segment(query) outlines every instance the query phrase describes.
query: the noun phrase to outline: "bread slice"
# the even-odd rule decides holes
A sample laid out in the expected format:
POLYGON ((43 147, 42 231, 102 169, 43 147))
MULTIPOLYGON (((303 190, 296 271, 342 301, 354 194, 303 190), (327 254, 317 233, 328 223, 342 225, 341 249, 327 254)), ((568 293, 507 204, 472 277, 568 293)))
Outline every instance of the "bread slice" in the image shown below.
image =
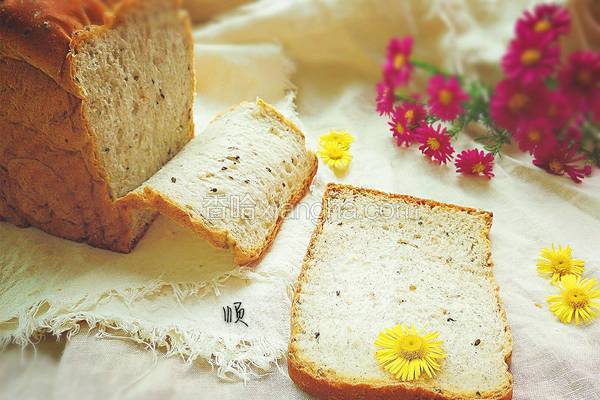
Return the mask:
POLYGON ((203 133, 189 143, 179 154, 139 188, 127 195, 122 203, 134 208, 151 208, 194 230, 218 247, 232 249, 236 263, 246 264, 257 260, 270 245, 285 215, 305 194, 317 170, 317 160, 314 154, 306 149, 303 134, 297 127, 264 101, 258 98, 255 102, 245 102, 214 119, 203 133))
POLYGON ((512 377, 508 368, 512 350, 512 339, 493 273, 488 235, 492 221, 492 214, 484 211, 399 195, 341 185, 329 184, 324 195, 322 212, 309 246, 296 287, 292 309, 288 367, 291 379, 305 391, 321 398, 338 399, 512 399, 512 377), (400 323, 439 332, 447 356, 437 376, 409 382, 398 381, 377 365, 375 341, 380 331, 400 323))
POLYGON ((0 218, 20 226, 34 226, 54 235, 121 252, 129 252, 157 213, 146 210, 123 210, 117 206, 117 199, 140 185, 157 171, 193 137, 192 107, 194 95, 193 44, 189 19, 176 0, 43 0, 0 0, 0 187, 0 218))

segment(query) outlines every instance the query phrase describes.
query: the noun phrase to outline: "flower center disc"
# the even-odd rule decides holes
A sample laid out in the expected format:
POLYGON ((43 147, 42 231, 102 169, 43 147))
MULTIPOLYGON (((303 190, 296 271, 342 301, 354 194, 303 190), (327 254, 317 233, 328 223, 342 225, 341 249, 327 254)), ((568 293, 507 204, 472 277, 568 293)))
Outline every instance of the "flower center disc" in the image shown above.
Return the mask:
POLYGON ((408 123, 411 124, 413 122, 414 116, 414 110, 410 109, 411 110, 407 110, 405 114, 405 117, 408 123))
POLYGON ((528 97, 521 93, 518 93, 513 95, 510 99, 508 103, 508 105, 511 111, 516 111, 521 109, 525 106, 528 101, 528 97))
POLYGON ((528 133, 528 137, 531 142, 537 142, 540 140, 541 136, 540 132, 537 130, 530 130, 528 133))
POLYGON ((399 69, 403 67, 405 63, 405 58, 404 54, 397 54, 394 58, 394 67, 395 69, 399 69))
POLYGON ((591 80, 591 75, 589 71, 580 71, 577 75, 577 80, 580 84, 585 85, 586 85, 590 84, 591 80))
POLYGON ((404 128, 402 124, 401 123, 397 123, 396 126, 396 131, 401 134, 405 133, 404 132, 404 128))
POLYGON ((521 55, 521 62, 526 65, 530 65, 534 64, 539 61, 541 57, 541 53, 539 50, 535 49, 526 49, 521 55))
POLYGON ((567 291, 566 296, 568 303, 574 308, 582 308, 588 305, 589 301, 588 295, 585 292, 578 288, 574 288, 567 291))
POLYGON ((437 139, 433 138, 428 138, 427 141, 428 146, 434 151, 439 149, 440 145, 439 141, 437 139))
POLYGON ((548 31, 551 27, 551 26, 550 22, 546 19, 541 19, 541 20, 537 22, 534 26, 534 31, 539 33, 540 32, 544 32, 548 31))
POLYGON ((332 146, 328 149, 329 151, 329 158, 331 158, 333 160, 337 160, 341 159, 344 155, 344 150, 338 146, 332 146))
POLYGON ((554 270, 562 275, 563 274, 568 273, 570 270, 570 263, 567 262, 563 259, 559 259, 553 266, 554 270))
POLYGON ((438 96, 440 103, 441 103, 446 106, 450 104, 452 102, 453 96, 452 92, 446 89, 443 89, 439 91, 438 96))
POLYGON ((549 167, 551 171, 557 174, 558 174, 562 173, 563 169, 562 165, 559 161, 555 160, 553 160, 549 163, 549 167))
POLYGON ((409 360, 421 358, 423 354, 424 340, 420 336, 414 335, 407 335, 399 341, 398 348, 399 353, 405 358, 409 360))
POLYGON ((483 172, 485 168, 483 164, 481 162, 477 162, 472 168, 472 172, 476 174, 482 173, 483 172))

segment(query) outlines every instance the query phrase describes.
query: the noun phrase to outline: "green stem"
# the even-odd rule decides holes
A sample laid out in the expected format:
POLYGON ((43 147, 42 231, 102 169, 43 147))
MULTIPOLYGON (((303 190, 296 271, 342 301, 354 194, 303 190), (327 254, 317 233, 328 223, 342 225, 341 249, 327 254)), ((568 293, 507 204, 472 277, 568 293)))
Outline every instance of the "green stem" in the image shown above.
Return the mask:
POLYGON ((420 69, 432 75, 435 75, 440 74, 446 76, 451 75, 447 72, 437 67, 436 66, 423 61, 411 59, 410 62, 415 68, 420 69))

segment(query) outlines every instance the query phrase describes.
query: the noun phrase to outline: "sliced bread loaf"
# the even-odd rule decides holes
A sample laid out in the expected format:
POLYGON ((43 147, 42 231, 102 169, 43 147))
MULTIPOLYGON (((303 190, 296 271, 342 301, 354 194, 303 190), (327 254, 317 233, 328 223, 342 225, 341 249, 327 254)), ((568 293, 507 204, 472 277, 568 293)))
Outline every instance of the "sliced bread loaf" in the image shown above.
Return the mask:
POLYGON ((193 229, 216 246, 233 250, 235 261, 239 264, 246 264, 259 258, 271 243, 285 215, 305 194, 317 170, 317 160, 314 154, 306 149, 303 134, 297 127, 264 101, 257 98, 256 102, 246 102, 215 118, 201 134, 189 143, 179 154, 139 188, 127 195, 121 203, 134 208, 149 208, 157 210, 178 222, 193 229))
POLYGON ((321 216, 310 243, 296 287, 292 309, 288 366, 291 379, 306 392, 322 398, 338 399, 510 399, 512 395, 512 377, 508 369, 512 348, 511 335, 493 274, 488 236, 493 214, 479 210, 348 186, 330 184, 324 195, 321 216), (379 366, 375 356, 377 348, 374 343, 380 332, 399 323, 438 332, 446 355, 436 376, 429 378, 425 375, 414 381, 400 381, 379 366))
POLYGON ((0 2, 0 181, 0 218, 21 226, 33 225, 55 235, 122 252, 129 252, 155 215, 153 211, 120 209, 116 204, 117 199, 144 182, 180 150, 193 136, 192 108, 194 88, 193 44, 189 19, 176 0, 6 0, 0 2))

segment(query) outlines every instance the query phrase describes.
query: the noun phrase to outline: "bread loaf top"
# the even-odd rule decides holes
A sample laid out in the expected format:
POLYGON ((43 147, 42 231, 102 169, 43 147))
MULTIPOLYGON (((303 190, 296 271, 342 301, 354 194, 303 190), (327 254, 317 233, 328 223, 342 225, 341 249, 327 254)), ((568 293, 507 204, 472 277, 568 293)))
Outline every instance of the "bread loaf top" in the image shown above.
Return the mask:
MULTIPOLYGON (((80 89, 73 82, 69 55, 76 49, 78 40, 87 35, 97 35, 119 23, 119 17, 127 8, 140 6, 148 1, 141 2, 137 0, 5 0, 0 5, 0 54, 27 62, 49 76, 66 90, 76 95, 80 95, 80 89)), ((174 4, 179 5, 179 0, 167 0, 174 4)))

